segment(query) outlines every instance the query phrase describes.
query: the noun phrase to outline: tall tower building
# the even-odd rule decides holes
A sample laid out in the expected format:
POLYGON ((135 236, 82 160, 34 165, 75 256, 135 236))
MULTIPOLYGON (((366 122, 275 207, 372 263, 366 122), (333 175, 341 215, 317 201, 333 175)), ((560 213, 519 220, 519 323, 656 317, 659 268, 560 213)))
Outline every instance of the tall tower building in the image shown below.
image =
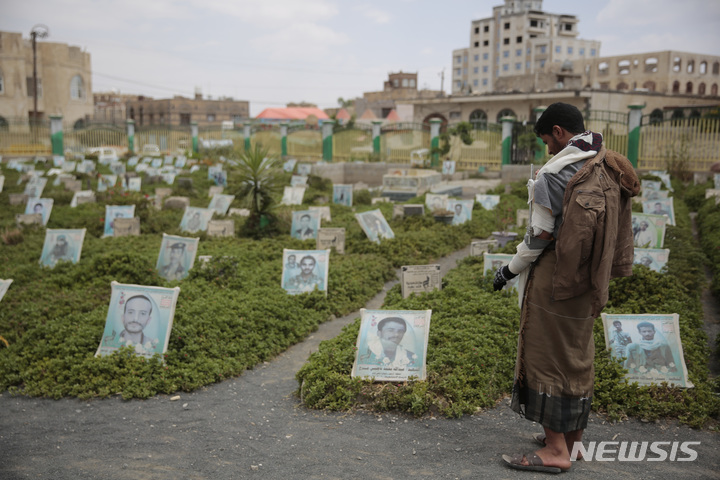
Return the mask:
POLYGON ((469 47, 454 50, 452 61, 452 94, 460 94, 492 92, 499 77, 524 75, 549 71, 552 64, 560 65, 567 60, 572 61, 597 58, 600 53, 600 41, 579 39, 578 18, 573 15, 555 14, 542 11, 542 0, 504 0, 504 5, 494 7, 492 17, 471 21, 469 47))

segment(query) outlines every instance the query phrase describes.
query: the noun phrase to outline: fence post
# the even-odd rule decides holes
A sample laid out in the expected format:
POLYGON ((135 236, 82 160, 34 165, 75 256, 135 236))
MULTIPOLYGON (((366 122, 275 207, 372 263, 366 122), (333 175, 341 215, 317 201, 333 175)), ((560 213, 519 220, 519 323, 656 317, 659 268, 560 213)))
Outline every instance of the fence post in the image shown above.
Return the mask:
POLYGON ((645 106, 645 104, 642 105, 635 104, 627 106, 630 110, 628 118, 628 139, 627 156, 634 168, 638 167, 640 139, 640 133, 642 114, 642 110, 645 106))
POLYGON ((249 152, 251 148, 251 124, 246 122, 243 126, 244 144, 246 153, 247 152, 249 152))
POLYGON ((439 147, 439 137, 440 127, 442 123, 442 120, 435 118, 429 120, 430 125, 431 147, 431 152, 434 151, 431 155, 431 167, 435 167, 439 165, 439 154, 436 152, 439 147))
MULTIPOLYGON (((538 136, 536 139, 539 149, 535 151, 535 160, 538 161, 545 157, 545 153, 546 147, 543 141, 538 136)), ((538 106, 533 109, 535 116, 535 123, 537 123, 541 117, 546 108, 545 106, 538 106)))
POLYGON ((50 115, 50 128, 52 151, 52 155, 63 156, 64 154, 63 134, 62 121, 63 116, 55 115, 50 115))
POLYGON ((281 123, 280 125, 281 137, 281 156, 284 158, 288 156, 287 146, 288 124, 286 123, 281 123))
POLYGON ((192 145, 193 153, 197 153, 199 152, 198 139, 198 126, 197 122, 193 121, 192 123, 191 121, 191 127, 192 145))
POLYGON ((335 122, 332 120, 325 120, 322 124, 322 133, 323 155, 323 161, 332 162, 333 154, 333 127, 335 122))
POLYGON ((508 165, 511 163, 512 147, 512 133, 515 117, 503 117, 500 119, 502 126, 502 136, 501 165, 508 165))
POLYGON ((135 152, 135 141, 134 143, 135 127, 134 120, 128 119, 126 122, 126 127, 128 146, 128 151, 132 156, 135 152))
POLYGON ((373 120, 372 123, 373 154, 378 155, 378 160, 381 150, 381 129, 382 121, 378 120, 373 120))

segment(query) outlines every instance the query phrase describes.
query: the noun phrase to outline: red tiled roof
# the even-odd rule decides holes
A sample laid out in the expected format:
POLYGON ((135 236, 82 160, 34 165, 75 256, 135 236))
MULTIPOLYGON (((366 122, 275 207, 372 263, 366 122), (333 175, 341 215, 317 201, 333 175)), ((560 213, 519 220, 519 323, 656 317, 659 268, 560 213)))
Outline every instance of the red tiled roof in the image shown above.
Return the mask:
POLYGON ((306 107, 290 107, 286 108, 268 108, 262 111, 256 118, 261 119, 299 120, 305 120, 308 116, 313 115, 320 120, 324 120, 329 119, 328 115, 322 110, 318 108, 306 107))

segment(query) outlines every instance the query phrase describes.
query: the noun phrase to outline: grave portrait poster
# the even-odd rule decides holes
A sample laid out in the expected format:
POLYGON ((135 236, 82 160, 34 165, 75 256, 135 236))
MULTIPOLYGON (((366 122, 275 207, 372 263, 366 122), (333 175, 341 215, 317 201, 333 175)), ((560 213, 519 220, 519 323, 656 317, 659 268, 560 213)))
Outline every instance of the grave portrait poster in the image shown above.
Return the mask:
POLYGON ((315 239, 317 236, 318 229, 320 228, 320 211, 316 210, 300 210, 292 212, 291 237, 302 240, 315 239))
POLYGON ((226 215, 229 208, 231 204, 235 199, 235 195, 223 194, 219 193, 214 195, 213 195, 208 208, 212 209, 219 215, 226 215))
POLYGON ((95 355, 100 356, 109 355, 123 346, 130 346, 134 348, 136 355, 150 358, 156 354, 164 354, 167 350, 178 296, 180 291, 179 287, 169 288, 124 284, 113 281, 111 285, 111 297, 104 329, 100 343, 95 355))
POLYGON ((86 229, 47 229, 40 262, 44 266, 54 268, 59 261, 68 261, 74 263, 79 261, 83 245, 86 229))
POLYGON ((189 206, 185 208, 185 210, 180 225, 180 230, 191 233, 195 233, 199 231, 206 231, 208 223, 212 218, 215 211, 210 208, 191 207, 189 206))
POLYGON ((669 257, 670 249, 649 249, 636 247, 634 250, 634 264, 642 264, 654 271, 659 272, 665 267, 669 257))
POLYGON ((630 382, 636 382, 640 385, 660 384, 663 382, 689 388, 694 385, 689 381, 680 337, 679 314, 611 314, 601 313, 606 344, 613 357, 620 361, 627 370, 626 379, 630 382))
POLYGON ((436 211, 443 210, 447 210, 448 194, 437 194, 427 193, 425 199, 425 204, 431 212, 436 211))
POLYGON ((40 198, 35 197, 27 199, 26 209, 24 213, 29 214, 38 213, 42 215, 42 219, 43 225, 47 225, 48 220, 52 210, 54 199, 50 198, 40 198))
POLYGON ((13 282, 13 279, 0 279, 0 301, 2 300, 9 288, 11 283, 13 282))
POLYGON ((337 184, 333 186, 333 203, 346 206, 351 207, 353 203, 353 185, 349 184, 337 184))
POLYGON ((113 234, 115 237, 136 236, 140 236, 140 219, 137 217, 133 217, 131 218, 116 218, 114 222, 113 234))
POLYGON ((316 289, 327 293, 327 286, 329 266, 329 258, 330 250, 297 250, 283 249, 282 288, 289 294, 298 294, 310 292, 316 289))
POLYGON ((377 243, 380 243, 381 239, 390 239, 394 238, 394 233, 387 222, 379 209, 369 211, 355 214, 357 220, 370 241, 377 243))
POLYGON ((476 194, 475 201, 479 203, 486 210, 491 210, 495 208, 499 203, 500 199, 499 195, 480 194, 476 194))
POLYGON ((356 344, 356 354, 351 374, 352 377, 371 378, 377 381, 404 381, 414 378, 421 380, 426 380, 426 358, 432 310, 370 310, 362 308, 361 313, 361 324, 356 344))
POLYGON ((428 292, 441 289, 441 276, 439 263, 430 265, 401 266, 401 290, 403 298, 407 298, 413 293, 417 293, 428 292))
POLYGON ((668 217, 663 215, 647 214, 646 213, 632 212, 632 226, 634 238, 634 243, 635 247, 646 248, 662 248, 664 244, 664 240, 666 224, 668 217))
POLYGON ((163 237, 156 267, 161 277, 169 281, 181 280, 186 277, 194 264, 199 242, 199 238, 190 238, 171 235, 163 233, 163 237))
POLYGON ((135 211, 135 205, 106 205, 105 210, 105 221, 103 238, 104 237, 114 236, 114 230, 115 220, 121 218, 133 218, 135 211))

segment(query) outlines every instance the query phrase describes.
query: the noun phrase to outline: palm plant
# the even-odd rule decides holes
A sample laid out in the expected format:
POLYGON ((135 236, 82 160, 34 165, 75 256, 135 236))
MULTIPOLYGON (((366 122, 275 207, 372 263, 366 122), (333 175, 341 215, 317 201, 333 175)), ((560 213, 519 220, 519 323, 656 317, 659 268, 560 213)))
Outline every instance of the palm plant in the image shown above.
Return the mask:
POLYGON ((252 232, 257 233, 268 225, 273 217, 271 212, 276 203, 276 199, 282 190, 282 168, 281 161, 276 155, 270 155, 268 150, 257 143, 252 149, 243 153, 240 158, 236 173, 239 185, 236 193, 238 197, 246 199, 249 203, 250 216, 245 226, 252 232))

